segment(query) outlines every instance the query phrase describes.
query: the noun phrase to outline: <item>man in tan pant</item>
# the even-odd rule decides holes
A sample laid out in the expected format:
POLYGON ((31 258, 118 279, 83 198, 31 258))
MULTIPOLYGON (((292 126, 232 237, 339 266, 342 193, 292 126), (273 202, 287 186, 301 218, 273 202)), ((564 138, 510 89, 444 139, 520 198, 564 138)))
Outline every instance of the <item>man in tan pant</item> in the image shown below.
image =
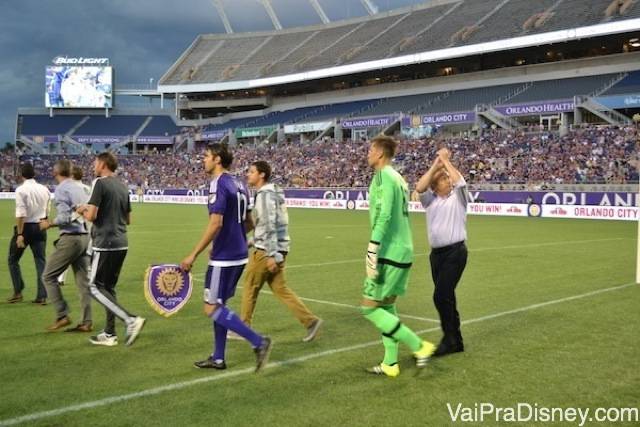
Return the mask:
POLYGON ((254 208, 252 212, 254 227, 254 250, 250 257, 242 293, 241 320, 250 326, 254 312, 259 292, 265 282, 268 283, 274 295, 285 304, 307 331, 302 341, 309 342, 315 338, 323 321, 312 313, 291 289, 286 285, 285 272, 285 259, 289 249, 290 240, 288 233, 288 216, 285 203, 284 194, 281 188, 269 182, 271 171, 269 164, 263 161, 259 161, 252 164, 247 175, 248 184, 256 190, 254 208))

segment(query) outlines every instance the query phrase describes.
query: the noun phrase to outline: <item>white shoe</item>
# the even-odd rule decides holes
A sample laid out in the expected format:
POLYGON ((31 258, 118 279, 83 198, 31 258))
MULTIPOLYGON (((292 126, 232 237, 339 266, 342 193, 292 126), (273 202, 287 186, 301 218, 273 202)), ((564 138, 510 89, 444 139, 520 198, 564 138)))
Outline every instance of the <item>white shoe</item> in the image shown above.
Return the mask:
POLYGON ((127 332, 125 345, 129 346, 133 344, 145 324, 146 320, 147 319, 137 316, 131 324, 127 325, 127 332))
POLYGON ((95 336, 91 336, 89 339, 90 342, 95 345, 111 346, 115 346, 119 343, 116 335, 111 335, 104 333, 106 332, 102 332, 95 336))
POLYGON ((230 330, 228 330, 227 335, 227 339, 230 340, 244 340, 244 338, 238 334, 230 330))
POLYGON ((313 340, 317 335, 320 328, 323 323, 322 319, 318 318, 313 322, 309 328, 307 328, 307 335, 301 340, 304 342, 309 342, 313 340))

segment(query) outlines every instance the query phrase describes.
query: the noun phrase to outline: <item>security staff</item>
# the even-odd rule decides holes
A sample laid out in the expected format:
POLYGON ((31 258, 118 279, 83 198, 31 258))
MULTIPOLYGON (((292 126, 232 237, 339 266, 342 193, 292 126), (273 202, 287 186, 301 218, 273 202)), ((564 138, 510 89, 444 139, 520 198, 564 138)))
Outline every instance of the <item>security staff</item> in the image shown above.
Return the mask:
POLYGON ((49 189, 35 181, 35 172, 32 163, 24 163, 21 167, 21 176, 23 183, 16 189, 15 194, 16 207, 15 211, 16 223, 13 236, 10 242, 8 261, 9 270, 14 290, 14 294, 6 301, 10 303, 17 303, 23 300, 22 292, 25 286, 20 267, 19 262, 27 246, 31 248, 35 263, 37 276, 37 294, 32 303, 46 305, 47 294, 41 277, 45 266, 46 233, 39 228, 40 221, 47 217, 50 194, 49 189))

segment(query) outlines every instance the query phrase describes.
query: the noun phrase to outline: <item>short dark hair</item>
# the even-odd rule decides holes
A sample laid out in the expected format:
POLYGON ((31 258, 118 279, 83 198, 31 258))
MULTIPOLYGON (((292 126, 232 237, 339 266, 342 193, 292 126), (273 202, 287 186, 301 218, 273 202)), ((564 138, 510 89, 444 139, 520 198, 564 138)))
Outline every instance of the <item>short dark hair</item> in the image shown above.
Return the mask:
POLYGON ((371 144, 374 144, 382 149, 385 157, 390 159, 394 157, 398 145, 398 141, 393 138, 389 136, 384 135, 380 135, 375 137, 371 140, 371 144))
POLYGON ((99 154, 98 154, 96 158, 100 161, 104 162, 107 167, 111 172, 115 172, 118 166, 117 158, 116 157, 113 153, 109 152, 103 152, 99 154))
POLYGON ((76 165, 74 165, 71 170, 71 174, 74 180, 82 180, 83 176, 84 176, 83 169, 80 167, 76 165))
POLYGON ((212 143, 207 145, 207 151, 216 156, 220 157, 222 167, 226 169, 229 168, 233 161, 233 156, 231 152, 230 152, 226 143, 212 143))
POLYGON ((27 179, 31 179, 35 178, 35 171, 32 163, 26 162, 21 165, 20 169, 20 173, 23 178, 27 179))
POLYGON ((71 163, 69 160, 65 159, 60 159, 54 164, 54 168, 56 168, 59 175, 63 177, 70 177, 71 173, 71 163))
POLYGON ((268 182, 271 176, 272 171, 270 165, 265 161, 256 161, 251 164, 257 169, 258 173, 264 174, 264 178, 265 182, 268 182))

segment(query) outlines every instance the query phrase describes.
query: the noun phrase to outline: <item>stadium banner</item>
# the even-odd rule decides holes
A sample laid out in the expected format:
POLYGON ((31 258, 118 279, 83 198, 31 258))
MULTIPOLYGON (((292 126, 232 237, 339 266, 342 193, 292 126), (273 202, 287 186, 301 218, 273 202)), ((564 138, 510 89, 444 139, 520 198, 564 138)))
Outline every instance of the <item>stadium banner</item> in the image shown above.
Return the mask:
POLYGON ((402 128, 417 128, 422 126, 431 125, 459 124, 464 123, 472 123, 476 121, 476 116, 475 112, 470 111, 468 112, 450 112, 421 115, 412 115, 403 117, 402 124, 402 128))
POLYGON ((73 135, 72 138, 77 142, 83 144, 103 143, 106 144, 116 144, 121 142, 124 140, 130 138, 127 136, 117 136, 95 135, 73 135))
MULTIPOLYGON (((630 192, 564 192, 542 191, 470 191, 469 194, 472 202, 493 203, 505 203, 514 204, 525 203, 548 204, 622 206, 640 206, 640 194, 630 192)), ((285 189, 285 197, 310 198, 361 200, 368 200, 368 190, 363 188, 346 189, 285 189)))
POLYGON ((164 203, 187 204, 199 204, 203 205, 208 203, 208 196, 197 196, 175 195, 149 195, 147 194, 143 196, 143 203, 164 203))
POLYGON ((224 129, 226 130, 208 131, 204 132, 200 134, 200 139, 203 140, 220 140, 225 137, 228 133, 228 129, 224 129))
MULTIPOLYGON (((583 205, 606 206, 640 206, 640 194, 633 192, 565 192, 543 191, 470 191, 469 195, 472 202, 485 203, 530 204, 549 205, 583 205)), ((329 188, 305 189, 290 188, 284 190, 286 198, 313 199, 331 199, 355 201, 368 199, 368 190, 364 188, 355 188, 333 189, 329 188)), ((207 189, 179 189, 148 189, 145 194, 160 196, 207 196, 207 189)))
POLYGON ((616 220, 638 221, 640 218, 640 208, 636 207, 608 206, 586 206, 564 205, 543 205, 541 217, 558 218, 583 219, 616 220))
POLYGON ((39 144, 52 144, 57 143, 62 139, 55 135, 23 135, 25 136, 32 140, 34 143, 39 144))
POLYGON ((596 102, 597 102, 609 108, 615 109, 632 108, 640 108, 640 94, 630 94, 626 95, 608 96, 603 97, 599 97, 595 98, 596 102))
POLYGON ((304 208, 327 209, 347 209, 347 201, 345 200, 314 199, 286 198, 285 201, 287 207, 298 208, 304 208))
POLYGON ((346 129, 365 128, 369 128, 386 127, 390 125, 398 119, 398 116, 392 115, 387 115, 383 116, 362 117, 347 119, 341 121, 341 127, 346 129))
POLYGON ((323 131, 327 128, 332 125, 333 122, 329 121, 323 122, 316 122, 287 125, 284 126, 284 130, 285 134, 296 134, 310 132, 316 132, 323 131))
POLYGON ((15 193, 13 192, 0 192, 0 200, 15 200, 15 193))
MULTIPOLYGON (((528 206, 525 204, 510 204, 488 203, 469 203, 467 207, 467 213, 470 215, 505 216, 513 216, 524 217, 528 216, 528 206)), ((409 202, 409 212, 425 212, 425 210, 420 202, 409 202)), ((369 210, 369 203, 365 200, 360 200, 355 202, 355 210, 369 210)))
POLYGON ((559 100, 518 104, 504 105, 494 107, 495 110, 507 116, 525 116, 557 113, 573 111, 575 107, 573 99, 565 99, 563 100, 559 100))
POLYGON ((179 265, 173 264, 162 264, 160 265, 152 265, 147 268, 145 275, 144 293, 147 301, 156 312, 164 317, 168 317, 178 312, 188 301, 192 294, 193 282, 191 273, 182 270, 179 265))
POLYGON ((265 127, 240 128, 235 130, 235 134, 237 138, 263 137, 269 136, 275 129, 276 131, 276 126, 263 126, 265 127))
POLYGON ((139 144, 172 144, 173 142, 173 137, 171 136, 140 136, 136 138, 136 143, 139 144))

